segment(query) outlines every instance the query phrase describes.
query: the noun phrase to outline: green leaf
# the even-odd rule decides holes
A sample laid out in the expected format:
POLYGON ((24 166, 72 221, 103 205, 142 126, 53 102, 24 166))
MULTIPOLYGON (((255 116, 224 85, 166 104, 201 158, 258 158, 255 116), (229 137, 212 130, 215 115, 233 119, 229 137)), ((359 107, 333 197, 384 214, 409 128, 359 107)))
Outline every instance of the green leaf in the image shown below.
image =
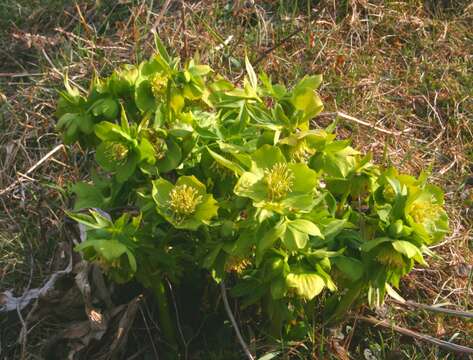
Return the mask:
POLYGON ((287 290, 288 287, 286 281, 283 277, 279 276, 271 281, 270 290, 272 298, 276 300, 277 299, 285 298, 287 290))
POLYGON ((166 207, 169 200, 169 195, 173 187, 173 184, 166 180, 162 178, 159 178, 159 179, 152 181, 152 196, 158 206, 165 208, 166 207))
POLYGON ((304 249, 307 244, 309 237, 307 233, 298 231, 298 230, 289 226, 287 226, 287 228, 284 234, 283 241, 284 244, 289 250, 294 251, 298 249, 304 249))
POLYGON ((116 177, 118 182, 124 182, 128 180, 134 173, 137 167, 138 161, 138 155, 132 153, 127 159, 124 165, 120 166, 116 168, 116 177))
POLYGON ((257 242, 256 255, 256 263, 258 267, 266 250, 273 246, 273 245, 278 239, 282 237, 286 230, 286 226, 284 222, 280 222, 268 230, 261 239, 257 242))
POLYGON ((407 241, 399 240, 392 242, 392 245, 395 250, 409 258, 414 258, 414 260, 418 261, 420 264, 427 265, 424 259, 423 258, 421 250, 415 245, 407 241))
POLYGON ((94 130, 97 137, 103 141, 111 141, 120 142, 124 140, 128 140, 131 141, 132 139, 119 125, 104 121, 95 125, 94 130))
POLYGON ((89 247, 93 247, 97 253, 104 257, 108 261, 112 261, 120 257, 127 252, 127 247, 118 241, 110 239, 111 240, 88 240, 84 242, 77 245, 75 250, 82 251, 89 247))
POLYGON ((71 185, 71 191, 76 194, 76 199, 74 203, 74 209, 78 210, 86 208, 98 208, 105 209, 110 199, 105 197, 103 193, 101 188, 95 184, 90 184, 83 182, 79 182, 71 185))
POLYGON ((103 115, 106 119, 111 120, 115 119, 118 115, 119 109, 119 107, 117 103, 114 99, 110 98, 105 98, 97 101, 93 104, 92 108, 92 112, 94 116, 98 116, 103 115))
POLYGON ((364 243, 360 246, 360 250, 364 252, 368 252, 370 251, 379 245, 386 242, 391 242, 394 240, 393 239, 385 237, 380 237, 382 238, 378 238, 371 240, 370 240, 364 243))
POLYGON ((320 230, 315 224, 308 220, 300 219, 289 221, 288 226, 300 232, 302 232, 308 234, 312 236, 317 236, 323 238, 323 235, 320 230))
POLYGON ((145 138, 143 138, 140 143, 138 148, 139 152, 139 159, 141 162, 145 162, 149 164, 153 164, 155 161, 155 152, 153 147, 149 140, 145 138))
POLYGON ((141 112, 144 113, 150 111, 155 111, 158 103, 153 94, 151 84, 149 80, 145 78, 139 78, 136 84, 135 89, 134 97, 136 105, 141 112))
POLYGON ((253 89, 257 89, 257 77, 253 68, 247 56, 245 56, 245 63, 246 69, 248 76, 250 84, 253 89))
POLYGON ((242 175, 244 171, 242 167, 235 163, 227 159, 211 150, 207 147, 207 149, 209 153, 214 159, 216 161, 221 165, 231 170, 237 174, 238 175, 242 175))
POLYGON ((355 281, 359 280, 363 276, 364 272, 364 267, 362 262, 358 259, 344 256, 338 256, 340 257, 335 257, 331 259, 331 260, 339 270, 347 276, 350 280, 355 281))

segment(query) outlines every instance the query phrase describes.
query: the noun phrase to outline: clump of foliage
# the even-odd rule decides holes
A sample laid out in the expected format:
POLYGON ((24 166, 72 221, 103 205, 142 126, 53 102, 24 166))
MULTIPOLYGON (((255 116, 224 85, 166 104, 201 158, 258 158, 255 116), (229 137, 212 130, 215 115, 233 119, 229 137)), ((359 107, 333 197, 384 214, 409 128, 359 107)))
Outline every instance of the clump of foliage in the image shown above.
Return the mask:
POLYGON ((76 247, 86 259, 98 262, 115 282, 125 282, 135 279, 156 292, 165 334, 172 340, 173 330, 163 278, 178 284, 184 271, 206 268, 216 282, 230 277, 233 297, 241 298, 241 306, 260 305, 272 322, 270 327, 274 334, 288 334, 296 320, 304 320, 304 312, 317 296, 325 301, 324 310, 328 319, 338 319, 354 302, 366 300, 373 306, 381 303, 387 292, 394 292, 401 278, 417 263, 425 265, 424 255, 429 253, 428 246, 442 239, 448 231, 448 219, 444 209, 443 192, 427 182, 426 173, 416 177, 400 173, 394 168, 383 169, 372 162, 370 155, 364 155, 350 146, 350 140, 336 140, 334 124, 325 129, 311 127, 310 123, 324 108, 316 91, 322 80, 321 76, 306 76, 291 88, 272 83, 266 74, 257 75, 246 60, 247 75, 241 88, 192 59, 181 67, 179 59, 170 56, 158 39, 157 52, 151 59, 136 66, 128 65, 116 70, 106 79, 95 78, 87 94, 82 94, 66 80, 66 91, 61 94, 57 108, 58 126, 67 145, 78 141, 83 148, 95 151, 96 164, 91 181, 74 184, 71 189, 76 194, 75 211, 70 216, 87 227, 87 240, 76 247), (115 209, 126 209, 117 219, 107 216, 115 209))

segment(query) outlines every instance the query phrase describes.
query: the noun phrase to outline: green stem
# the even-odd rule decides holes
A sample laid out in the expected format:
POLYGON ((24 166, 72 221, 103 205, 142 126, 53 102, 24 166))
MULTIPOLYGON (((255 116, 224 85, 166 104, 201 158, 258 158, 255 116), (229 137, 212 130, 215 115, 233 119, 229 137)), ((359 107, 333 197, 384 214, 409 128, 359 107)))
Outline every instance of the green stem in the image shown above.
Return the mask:
POLYGON ((159 317, 159 325, 165 340, 169 345, 175 349, 179 348, 178 347, 176 339, 176 333, 173 321, 172 320, 170 309, 168 301, 167 294, 163 281, 159 280, 152 288, 157 301, 159 317))

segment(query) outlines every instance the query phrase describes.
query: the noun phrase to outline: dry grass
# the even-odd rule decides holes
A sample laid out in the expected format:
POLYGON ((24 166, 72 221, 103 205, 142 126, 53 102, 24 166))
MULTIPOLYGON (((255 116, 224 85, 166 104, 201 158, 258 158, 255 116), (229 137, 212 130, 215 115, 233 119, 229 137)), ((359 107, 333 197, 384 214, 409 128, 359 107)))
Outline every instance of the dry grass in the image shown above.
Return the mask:
MULTIPOLYGON (((341 137, 352 137, 357 147, 373 152, 377 161, 398 166, 414 174, 431 168, 432 180, 445 188, 452 234, 434 249, 440 257, 430 260, 430 268, 416 270, 402 282, 401 294, 406 298, 427 304, 448 303, 457 309, 472 310, 473 215, 473 5, 465 1, 407 1, 391 2, 358 0, 340 1, 255 1, 255 7, 248 1, 232 8, 226 1, 188 1, 182 11, 181 1, 171 1, 164 11, 160 1, 84 1, 79 4, 50 0, 28 1, 6 0, 0 9, 0 72, 0 276, 2 289, 11 288, 20 293, 27 287, 41 284, 54 265, 51 259, 59 242, 67 239, 62 210, 71 207, 66 185, 89 175, 84 170, 89 159, 76 148, 58 152, 26 177, 25 172, 61 141, 54 130, 55 100, 65 72, 77 84, 85 87, 94 72, 106 74, 120 63, 141 61, 153 51, 150 30, 155 25, 159 34, 174 51, 184 57, 195 54, 231 79, 239 79, 244 71, 241 62, 245 53, 275 79, 289 84, 306 73, 323 73, 325 79, 321 91, 328 111, 342 111, 365 121, 393 131, 411 129, 395 137, 343 119, 339 124, 341 137), (18 185, 6 192, 1 191, 19 179, 18 185), (281 43, 290 34, 294 35, 281 43)), ((433 347, 410 341, 391 333, 356 324, 356 331, 348 348, 356 359, 369 347, 380 358, 413 358, 422 359, 453 358, 433 347)), ((388 302, 382 315, 406 327, 473 347, 473 323, 418 311, 401 311, 388 302)), ((1 330, 0 353, 15 354, 15 334, 1 330)), ((15 326, 15 321, 0 318, 0 324, 15 326)), ((41 341, 41 336, 35 335, 30 341, 41 341)), ((322 117, 318 122, 325 125, 328 120, 322 117)), ((321 339, 316 339, 319 356, 321 339)))

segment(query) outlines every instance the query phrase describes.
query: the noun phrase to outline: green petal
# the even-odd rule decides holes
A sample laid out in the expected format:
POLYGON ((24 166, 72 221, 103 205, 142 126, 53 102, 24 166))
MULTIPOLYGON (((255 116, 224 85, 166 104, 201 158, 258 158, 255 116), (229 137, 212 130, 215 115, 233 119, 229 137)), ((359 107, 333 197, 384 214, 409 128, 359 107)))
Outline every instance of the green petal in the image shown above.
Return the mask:
POLYGON ((124 139, 128 140, 132 140, 130 136, 122 130, 120 126, 109 122, 104 121, 95 125, 94 129, 96 136, 100 139, 104 141, 123 141, 124 139))
POLYGON ((166 140, 167 148, 166 154, 164 158, 156 162, 158 169, 161 173, 165 173, 170 171, 176 168, 180 163, 182 159, 182 151, 179 145, 172 139, 169 138, 166 140))
POLYGON ((301 274, 289 273, 286 279, 286 282, 288 286, 295 289, 297 294, 302 297, 308 300, 311 300, 321 292, 325 286, 323 278, 315 273, 299 273, 301 274))
POLYGON ((292 193, 313 193, 315 189, 317 184, 318 176, 316 172, 308 167, 306 164, 298 163, 292 163, 287 166, 293 171, 294 177, 292 189, 292 193))
POLYGON ((176 183, 176 186, 185 185, 187 185, 197 190, 199 195, 203 196, 206 195, 206 186, 202 183, 194 176, 180 176, 176 183))
POLYGON ((207 221, 216 216, 217 216, 218 210, 218 204, 216 200, 214 199, 212 195, 208 194, 204 196, 202 201, 196 208, 196 210, 192 217, 194 217, 199 220, 202 221, 207 221))
POLYGON ((235 194, 242 197, 247 197, 252 199, 257 202, 265 200, 268 198, 267 188, 265 184, 263 183, 261 174, 258 175, 254 173, 250 172, 245 172, 239 179, 236 184, 234 190, 235 194))
POLYGON ((269 145, 264 145, 257 150, 251 156, 253 161, 251 169, 252 173, 253 172, 259 173, 264 171, 264 169, 268 169, 277 163, 285 163, 287 162, 281 150, 277 147, 269 145))
POLYGON ((96 155, 95 155, 97 163, 104 169, 108 171, 114 171, 116 167, 116 162, 111 159, 110 160, 108 155, 107 157, 108 150, 113 144, 113 142, 109 141, 105 141, 101 143, 97 147, 96 151, 96 155))
POLYGON ((138 155, 134 153, 133 153, 129 155, 125 164, 116 168, 116 177, 118 182, 124 182, 130 178, 133 174, 136 169, 138 162, 138 155))

